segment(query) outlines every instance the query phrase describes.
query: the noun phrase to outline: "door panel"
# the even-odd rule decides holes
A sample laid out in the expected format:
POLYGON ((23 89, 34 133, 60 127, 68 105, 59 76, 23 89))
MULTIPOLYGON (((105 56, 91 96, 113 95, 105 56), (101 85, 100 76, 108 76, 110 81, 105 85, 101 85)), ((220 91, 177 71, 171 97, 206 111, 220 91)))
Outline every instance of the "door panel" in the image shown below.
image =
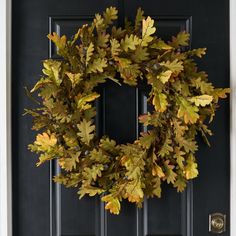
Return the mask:
MULTIPOLYGON (((40 61, 46 58, 57 58, 55 46, 48 42, 46 35, 54 31, 61 35, 65 34, 69 37, 76 32, 79 26, 92 21, 94 13, 101 12, 108 6, 115 6, 119 9, 121 17, 117 24, 122 24, 124 15, 133 20, 137 9, 140 5, 147 15, 152 16, 156 23, 158 36, 166 40, 170 40, 172 36, 183 30, 191 33, 191 47, 208 47, 208 54, 200 63, 200 67, 209 72, 210 80, 219 87, 227 87, 229 83, 228 50, 228 2, 217 0, 213 5, 208 1, 181 0, 173 2, 169 0, 161 1, 155 1, 147 0, 143 1, 131 0, 127 2, 121 0, 103 1, 87 1, 25 0, 18 1, 13 0, 13 82, 12 86, 13 116, 13 218, 14 236, 21 236, 149 236, 208 236, 208 214, 217 211, 225 213, 229 219, 229 114, 228 103, 224 101, 212 127, 215 135, 211 140, 212 148, 208 149, 199 137, 200 149, 197 155, 199 163, 200 173, 199 178, 190 183, 185 193, 179 194, 167 185, 163 186, 162 199, 145 199, 143 209, 138 209, 132 204, 123 201, 120 216, 112 215, 104 210, 104 204, 100 202, 99 198, 85 198, 79 200, 75 189, 68 189, 52 182, 52 177, 60 171, 56 163, 47 164, 39 168, 35 168, 36 156, 27 151, 27 144, 33 141, 34 133, 30 131, 31 121, 30 117, 22 117, 23 108, 33 105, 24 94, 23 86, 32 87, 41 74, 41 68, 40 61)), ((100 87, 101 98, 97 103, 97 111, 96 124, 99 136, 105 134, 121 143, 132 142, 144 128, 138 122, 138 115, 146 112, 153 108, 147 106, 147 88, 142 85, 135 88, 124 85, 120 86, 111 82, 100 87)), ((226 231, 223 236, 229 235, 229 224, 226 231)))

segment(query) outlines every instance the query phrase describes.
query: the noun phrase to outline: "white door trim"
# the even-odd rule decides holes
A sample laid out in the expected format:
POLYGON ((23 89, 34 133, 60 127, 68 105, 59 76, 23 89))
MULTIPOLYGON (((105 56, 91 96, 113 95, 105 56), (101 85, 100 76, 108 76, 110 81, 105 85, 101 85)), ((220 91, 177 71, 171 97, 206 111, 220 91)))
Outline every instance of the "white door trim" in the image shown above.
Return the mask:
POLYGON ((236 219, 236 0, 230 0, 230 79, 231 95, 230 118, 230 142, 231 142, 230 146, 231 150, 230 154, 231 158, 230 165, 230 185, 231 187, 230 192, 231 190, 230 197, 230 207, 231 215, 230 219, 231 225, 230 230, 231 234, 229 235, 233 236, 236 235, 236 223, 235 225, 236 219))
POLYGON ((0 236, 12 236, 12 202, 11 198, 12 194, 11 183, 11 93, 10 89, 11 79, 11 0, 0 0, 0 66, 0 236))
MULTIPOLYGON (((12 236, 12 211, 11 166, 11 98, 11 0, 0 0, 0 79, 0 129, 1 133, 0 138, 0 236, 12 236)), ((236 136, 236 0, 230 0, 230 77, 231 97, 230 118, 231 124, 230 128, 231 166, 231 173, 230 177, 231 187, 230 204, 231 216, 230 218, 231 222, 230 235, 232 236, 236 235, 236 211, 236 136)))

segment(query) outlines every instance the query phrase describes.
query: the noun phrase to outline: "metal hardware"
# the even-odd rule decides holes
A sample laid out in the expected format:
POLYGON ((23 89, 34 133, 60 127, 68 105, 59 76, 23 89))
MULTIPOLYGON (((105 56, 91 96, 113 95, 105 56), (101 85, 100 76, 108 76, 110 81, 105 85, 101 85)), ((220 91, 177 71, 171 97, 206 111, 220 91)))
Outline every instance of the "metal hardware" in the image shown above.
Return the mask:
POLYGON ((209 215, 209 232, 213 233, 218 234, 222 233, 226 231, 226 215, 221 213, 213 213, 209 215))

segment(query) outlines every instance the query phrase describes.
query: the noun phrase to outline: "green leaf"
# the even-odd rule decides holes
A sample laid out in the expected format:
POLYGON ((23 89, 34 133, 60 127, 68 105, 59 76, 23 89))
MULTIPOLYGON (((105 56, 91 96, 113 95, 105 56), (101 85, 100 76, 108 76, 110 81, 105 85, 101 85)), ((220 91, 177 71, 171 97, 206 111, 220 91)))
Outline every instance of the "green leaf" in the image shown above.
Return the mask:
POLYGON ((142 21, 144 17, 144 11, 140 8, 138 8, 135 19, 135 27, 134 25, 135 31, 138 31, 141 25, 142 21))
POLYGON ((127 52, 130 48, 130 50, 135 50, 137 45, 139 45, 141 41, 141 39, 139 39, 136 35, 130 34, 132 35, 127 35, 126 34, 125 39, 122 39, 120 44, 122 49, 127 52))
POLYGON ((82 79, 82 75, 83 74, 79 73, 74 74, 70 72, 66 72, 65 74, 67 75, 71 82, 72 86, 73 89, 78 83, 79 85, 79 83, 82 79))
POLYGON ((168 155, 172 152, 173 152, 173 147, 171 146, 172 142, 172 140, 170 138, 169 132, 166 136, 165 140, 159 152, 158 153, 159 156, 164 157, 168 155))
POLYGON ((138 46, 135 51, 133 55, 132 56, 132 57, 134 61, 139 63, 148 59, 149 55, 148 51, 147 53, 147 48, 144 48, 140 46, 138 46))
POLYGON ((168 184, 170 183, 174 184, 177 176, 177 174, 173 171, 174 167, 174 166, 169 164, 169 160, 168 160, 166 161, 165 162, 165 178, 168 184))
POLYGON ((94 195, 99 195, 105 192, 105 190, 104 189, 92 186, 85 186, 83 185, 78 192, 78 194, 81 196, 79 197, 80 199, 84 196, 88 194, 91 197, 96 196, 94 195))
POLYGON ((143 147, 147 149, 151 147, 150 146, 156 141, 156 133, 153 131, 149 131, 147 132, 143 132, 141 133, 141 137, 139 138, 140 142, 140 143, 143 147))
POLYGON ((79 130, 78 135, 85 144, 89 145, 91 140, 94 138, 95 125, 94 124, 93 126, 91 121, 86 121, 84 118, 83 121, 78 124, 77 126, 79 130))
POLYGON ((183 177, 178 175, 177 179, 174 184, 174 188, 175 186, 177 188, 177 192, 183 192, 185 190, 186 186, 186 181, 183 177))
POLYGON ((42 153, 41 155, 40 153, 39 160, 36 164, 37 167, 46 162, 47 161, 49 161, 55 158, 56 157, 52 154, 46 153, 42 153))
MULTIPOLYGON (((96 41, 96 43, 98 47, 102 48, 106 48, 107 47, 107 43, 109 40, 109 36, 110 38, 109 34, 103 33, 105 32, 102 32, 98 33, 97 43, 96 41)), ((98 49, 99 51, 99 48, 98 49)))
POLYGON ((109 162, 109 157, 105 154, 101 151, 103 150, 98 149, 100 150, 98 150, 95 149, 91 151, 90 154, 90 159, 96 162, 97 163, 99 163, 104 164, 109 162))
POLYGON ((174 150, 174 158, 176 158, 176 161, 180 169, 183 169, 184 167, 183 162, 185 161, 184 154, 185 156, 185 152, 181 151, 182 150, 178 147, 177 146, 174 150))
POLYGON ((76 168, 77 163, 79 163, 79 158, 80 152, 78 152, 77 155, 76 155, 72 157, 61 158, 58 160, 58 164, 59 164, 61 168, 67 171, 71 171, 76 168))
POLYGON ((87 66, 93 54, 94 50, 94 46, 92 42, 91 42, 88 47, 86 53, 86 66, 87 66))
POLYGON ((54 42, 57 47, 59 55, 60 53, 60 52, 64 50, 66 46, 67 39, 65 35, 64 35, 61 37, 55 32, 54 31, 52 35, 50 34, 49 33, 47 37, 52 41, 53 41, 53 44, 54 42))
POLYGON ((57 86, 61 86, 60 85, 62 81, 62 78, 60 76, 62 62, 56 61, 57 60, 48 59, 43 62, 44 68, 43 70, 42 70, 44 74, 48 76, 48 77, 54 81, 57 86))
POLYGON ((102 171, 104 170, 104 166, 101 164, 95 164, 90 167, 92 168, 86 167, 84 168, 82 173, 85 180, 84 182, 88 184, 89 184, 93 181, 96 181, 98 177, 101 177, 102 175, 102 171))
POLYGON ((191 81, 192 85, 198 89, 200 89, 201 93, 204 94, 209 94, 213 92, 214 90, 214 88, 212 84, 203 80, 200 77, 196 79, 192 79, 191 81))
POLYGON ((196 56, 200 58, 202 58, 202 56, 206 54, 206 48, 197 48, 199 49, 194 49, 190 51, 185 52, 190 56, 196 56))
POLYGON ((91 102, 98 98, 100 96, 99 94, 94 92, 95 93, 93 93, 83 96, 80 94, 78 94, 75 98, 75 100, 77 104, 77 108, 82 110, 86 110, 92 107, 93 106, 89 103, 91 102))
POLYGON ((134 202, 138 203, 141 202, 144 196, 144 195, 141 185, 141 181, 139 180, 135 180, 128 182, 128 183, 125 187, 125 192, 126 190, 125 196, 128 200, 130 202, 134 202))
POLYGON ((109 153, 118 154, 119 149, 120 148, 116 146, 116 142, 113 140, 108 138, 102 137, 104 138, 100 139, 100 142, 99 147, 103 150, 109 153))
POLYGON ((105 12, 103 14, 104 19, 104 23, 108 25, 111 24, 112 24, 113 21, 117 19, 117 16, 118 12, 116 8, 114 7, 110 7, 108 8, 107 8, 105 12))
POLYGON ((196 106, 192 106, 187 100, 182 97, 179 97, 178 99, 180 107, 179 108, 177 115, 178 118, 183 118, 183 119, 186 124, 190 123, 192 124, 196 123, 199 118, 198 112, 199 110, 196 106))
POLYGON ((179 144, 184 147, 184 148, 186 152, 186 153, 191 152, 193 152, 194 153, 198 148, 196 141, 190 138, 187 139, 183 138, 179 144))
POLYGON ((161 181, 159 177, 155 177, 154 179, 153 177, 152 183, 153 187, 152 194, 158 197, 159 199, 161 196, 161 191, 162 193, 161 186, 161 181))
POLYGON ((93 73, 102 72, 105 70, 103 69, 107 67, 107 60, 104 58, 96 58, 98 59, 94 59, 92 63, 88 64, 87 73, 93 73))
POLYGON ((182 61, 178 61, 178 59, 173 60, 175 61, 170 61, 162 62, 159 64, 165 67, 169 70, 176 74, 178 74, 182 71, 184 67, 183 68, 183 63, 182 61))
POLYGON ((179 33, 178 34, 176 37, 172 37, 171 47, 172 46, 176 48, 180 47, 181 46, 188 46, 189 44, 189 42, 190 34, 184 31, 183 31, 179 33))
POLYGON ((120 44, 117 39, 112 39, 110 40, 111 46, 111 53, 113 57, 114 57, 118 56, 121 50, 120 48, 120 44))
POLYGON ((173 49, 173 47, 167 44, 162 40, 158 40, 157 42, 153 43, 150 47, 155 49, 164 50, 169 50, 173 49))

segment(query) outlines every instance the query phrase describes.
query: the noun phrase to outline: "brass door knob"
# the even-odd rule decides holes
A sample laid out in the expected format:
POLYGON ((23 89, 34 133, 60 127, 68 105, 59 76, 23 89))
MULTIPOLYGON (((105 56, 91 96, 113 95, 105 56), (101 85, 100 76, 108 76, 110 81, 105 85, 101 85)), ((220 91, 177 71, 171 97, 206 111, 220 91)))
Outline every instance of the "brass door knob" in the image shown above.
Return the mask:
POLYGON ((225 232, 226 228, 226 215, 225 215, 221 213, 213 213, 209 215, 209 232, 215 233, 218 234, 225 232))

